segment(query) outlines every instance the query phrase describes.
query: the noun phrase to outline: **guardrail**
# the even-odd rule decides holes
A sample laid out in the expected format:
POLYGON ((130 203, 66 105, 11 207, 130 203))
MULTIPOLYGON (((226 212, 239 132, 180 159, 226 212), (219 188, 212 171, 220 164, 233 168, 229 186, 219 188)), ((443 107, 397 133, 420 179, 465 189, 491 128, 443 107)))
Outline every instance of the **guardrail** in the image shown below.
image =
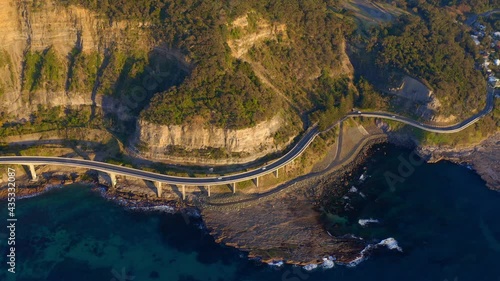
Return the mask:
MULTIPOLYGON (((147 180, 179 185, 214 185, 231 184, 242 181, 251 180, 270 173, 274 172, 283 167, 298 157, 306 150, 320 132, 315 124, 304 135, 290 151, 266 167, 263 167, 240 173, 221 177, 207 177, 199 178, 170 176, 122 166, 101 162, 71 158, 51 157, 25 156, 10 156, 0 157, 0 164, 42 165, 62 165, 86 168, 111 173, 135 177, 147 180)), ((347 118, 354 117, 361 117, 380 118, 392 120, 404 123, 427 131, 439 133, 454 133, 462 130, 470 126, 492 110, 493 106, 493 93, 489 93, 485 109, 476 115, 461 123, 445 127, 440 127, 428 125, 414 121, 408 118, 384 112, 352 112, 338 121, 324 132, 332 128, 347 118)))

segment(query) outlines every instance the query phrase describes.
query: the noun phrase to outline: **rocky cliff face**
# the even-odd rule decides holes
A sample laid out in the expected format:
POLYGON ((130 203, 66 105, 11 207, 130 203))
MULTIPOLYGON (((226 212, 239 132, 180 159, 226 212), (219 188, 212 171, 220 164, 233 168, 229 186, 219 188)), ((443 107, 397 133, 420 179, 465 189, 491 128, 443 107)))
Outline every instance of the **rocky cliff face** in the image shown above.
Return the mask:
MULTIPOLYGON (((191 67, 179 51, 161 47, 162 43, 154 42, 147 23, 136 21, 125 21, 111 22, 95 12, 76 6, 65 7, 53 0, 34 1, 0 0, 0 115, 0 123, 28 123, 35 124, 50 115, 52 119, 63 118, 67 109, 75 109, 79 112, 85 111, 84 122, 91 114, 99 117, 112 115, 111 129, 117 129, 116 119, 127 123, 122 123, 122 133, 132 133, 130 126, 153 94, 178 83, 183 76, 177 73, 189 73, 191 67), (150 84, 161 84, 161 79, 171 84, 154 87, 150 84), (121 84, 125 75, 129 77, 127 84, 121 84), (44 112, 52 112, 37 120, 37 115, 42 116, 44 112), (164 73, 171 73, 165 78, 164 73), (142 103, 137 109, 137 103, 142 103)), ((228 163, 251 160, 277 150, 290 141, 290 135, 281 141, 281 146, 275 144, 275 135, 285 122, 281 115, 277 116, 254 127, 240 130, 231 130, 193 123, 180 126, 162 126, 139 120, 134 143, 149 147, 149 156, 185 161, 198 162, 199 155, 190 151, 217 151, 219 156, 205 155, 207 159, 225 158, 228 163), (228 156, 239 160, 227 160, 228 156), (181 153, 172 153, 172 148, 176 151, 181 153)))
POLYGON ((143 145, 143 155, 149 158, 184 161, 184 162, 202 164, 222 164, 245 163, 282 149, 291 142, 291 138, 280 144, 276 143, 275 136, 279 129, 288 125, 282 116, 279 114, 270 120, 262 122, 253 127, 239 130, 225 129, 206 125, 202 123, 193 123, 181 126, 177 125, 166 126, 154 124, 143 121, 138 121, 138 128, 134 143, 143 145), (206 151, 205 155, 201 155, 193 151, 202 151, 206 151), (218 153, 219 155, 210 155, 210 153, 214 154, 218 153), (190 157, 190 156, 198 155, 198 157, 190 157))
MULTIPOLYGON (((194 121, 184 125, 171 125, 167 126, 155 124, 142 120, 138 121, 137 130, 133 142, 136 146, 142 148, 143 155, 149 158, 170 160, 198 164, 233 164, 250 162, 266 155, 281 150, 290 143, 301 127, 301 120, 296 116, 295 120, 285 120, 285 114, 279 113, 272 118, 249 128, 235 130, 211 126, 202 121, 194 121), (284 129, 287 133, 281 133, 284 129)), ((247 57, 248 50, 262 45, 266 40, 277 40, 277 36, 283 36, 286 30, 286 25, 268 22, 252 11, 229 23, 229 29, 239 35, 229 39, 227 43, 231 50, 231 55, 235 58, 249 63, 258 79, 276 95, 288 99, 270 80, 267 76, 267 71, 247 57), (253 26, 249 21, 250 17, 254 19, 253 26)))
POLYGON ((93 85, 87 85, 87 89, 77 89, 70 87, 72 75, 74 71, 72 63, 73 55, 76 50, 84 55, 93 54, 97 57, 101 57, 97 69, 102 68, 106 51, 112 46, 133 46, 139 48, 149 49, 151 44, 145 31, 138 23, 128 22, 116 22, 112 24, 102 19, 96 14, 75 6, 65 7, 56 4, 50 0, 33 2, 29 1, 0 0, 0 95, 2 99, 0 110, 11 122, 27 117, 39 107, 72 106, 101 105, 103 96, 99 94, 93 96, 93 85), (51 66, 57 75, 44 77, 44 73, 30 73, 30 64, 33 60, 33 67, 42 67, 47 64, 45 55, 50 48, 55 60, 51 66), (32 76, 38 75, 39 82, 35 88, 28 83, 32 76), (57 85, 49 85, 53 80, 57 80, 57 85), (35 56, 39 54, 40 60, 34 61, 35 56))

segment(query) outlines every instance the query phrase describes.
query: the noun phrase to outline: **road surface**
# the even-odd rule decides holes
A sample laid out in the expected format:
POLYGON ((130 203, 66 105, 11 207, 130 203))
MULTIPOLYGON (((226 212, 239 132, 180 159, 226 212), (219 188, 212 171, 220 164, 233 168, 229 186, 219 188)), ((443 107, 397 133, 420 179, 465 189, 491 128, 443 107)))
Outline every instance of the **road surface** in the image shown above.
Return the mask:
MULTIPOLYGON (((188 177, 180 177, 165 175, 117 165, 94 161, 69 158, 55 157, 27 156, 6 156, 0 157, 0 164, 8 164, 59 165, 86 168, 119 175, 129 176, 146 180, 178 185, 199 186, 219 185, 228 184, 254 179, 273 172, 283 167, 301 155, 304 150, 309 146, 317 135, 321 133, 316 127, 311 127, 289 152, 269 165, 241 173, 220 177, 202 177, 198 178, 188 177)), ((340 123, 347 118, 358 117, 379 118, 392 120, 404 123, 417 128, 428 131, 438 133, 454 133, 463 130, 476 122, 490 112, 494 106, 494 92, 489 90, 485 108, 480 112, 460 123, 455 125, 439 127, 420 123, 409 118, 384 112, 354 112, 350 113, 345 117, 334 124, 335 125, 340 123)))

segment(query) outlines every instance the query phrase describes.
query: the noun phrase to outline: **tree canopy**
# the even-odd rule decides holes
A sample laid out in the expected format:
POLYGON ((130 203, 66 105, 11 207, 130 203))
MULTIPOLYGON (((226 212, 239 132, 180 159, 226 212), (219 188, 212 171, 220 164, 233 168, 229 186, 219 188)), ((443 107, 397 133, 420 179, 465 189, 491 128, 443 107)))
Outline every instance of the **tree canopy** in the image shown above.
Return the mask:
POLYGON ((141 116, 149 121, 162 124, 180 124, 194 118, 201 118, 215 125, 235 128, 251 126, 276 114, 276 108, 283 108, 283 100, 259 80, 251 65, 243 60, 232 57, 228 42, 235 31, 230 30, 229 25, 235 18, 243 16, 250 12, 258 16, 251 19, 254 23, 261 18, 271 24, 280 23, 287 25, 285 36, 291 39, 285 43, 274 40, 266 40, 262 46, 252 48, 250 57, 263 65, 273 76, 273 84, 278 85, 287 96, 301 105, 305 111, 317 108, 325 108, 324 96, 335 84, 325 85, 315 73, 340 66, 339 47, 343 39, 343 33, 353 28, 335 16, 331 7, 337 4, 333 1, 295 0, 263 1, 259 0, 213 1, 185 0, 129 0, 107 1, 81 0, 58 0, 65 5, 80 5, 98 12, 110 22, 129 19, 147 22, 154 39, 181 51, 193 67, 192 71, 183 83, 157 95, 152 99, 148 108, 143 111, 141 116))
POLYGON ((471 112, 484 106, 486 94, 486 81, 481 72, 476 69, 475 64, 476 49, 465 27, 441 9, 428 4, 423 4, 413 7, 416 14, 400 16, 396 21, 383 28, 373 41, 375 43, 371 52, 374 57, 377 67, 387 73, 393 71, 400 71, 423 80, 430 86, 442 104, 441 113, 459 115, 467 115, 471 112))

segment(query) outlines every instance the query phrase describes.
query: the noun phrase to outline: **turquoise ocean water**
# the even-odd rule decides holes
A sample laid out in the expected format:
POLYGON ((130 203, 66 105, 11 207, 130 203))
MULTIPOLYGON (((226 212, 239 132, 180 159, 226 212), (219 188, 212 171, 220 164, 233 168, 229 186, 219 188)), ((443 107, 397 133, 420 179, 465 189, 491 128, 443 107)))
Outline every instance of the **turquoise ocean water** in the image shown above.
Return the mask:
POLYGON ((102 198, 84 186, 73 186, 51 191, 38 197, 17 201, 16 250, 16 274, 7 273, 7 203, 0 202, 0 243, 0 280, 102 281, 137 281, 160 280, 176 281, 213 280, 299 281, 304 280, 434 280, 438 281, 500 280, 500 194, 487 189, 480 177, 465 167, 445 162, 417 165, 412 173, 405 173, 404 180, 391 188, 386 179, 387 171, 397 174, 402 157, 408 159, 410 151, 392 146, 380 145, 375 147, 373 155, 366 163, 368 179, 355 187, 365 195, 366 199, 355 199, 355 209, 343 215, 350 221, 343 230, 369 240, 377 241, 393 236, 402 248, 402 253, 385 249, 376 250, 369 259, 352 268, 340 266, 327 270, 320 269, 308 272, 296 267, 288 266, 275 268, 247 260, 242 252, 216 244, 192 218, 187 225, 183 216, 148 212, 132 212, 102 198), (362 227, 356 221, 362 218, 374 218, 381 222, 362 227))

